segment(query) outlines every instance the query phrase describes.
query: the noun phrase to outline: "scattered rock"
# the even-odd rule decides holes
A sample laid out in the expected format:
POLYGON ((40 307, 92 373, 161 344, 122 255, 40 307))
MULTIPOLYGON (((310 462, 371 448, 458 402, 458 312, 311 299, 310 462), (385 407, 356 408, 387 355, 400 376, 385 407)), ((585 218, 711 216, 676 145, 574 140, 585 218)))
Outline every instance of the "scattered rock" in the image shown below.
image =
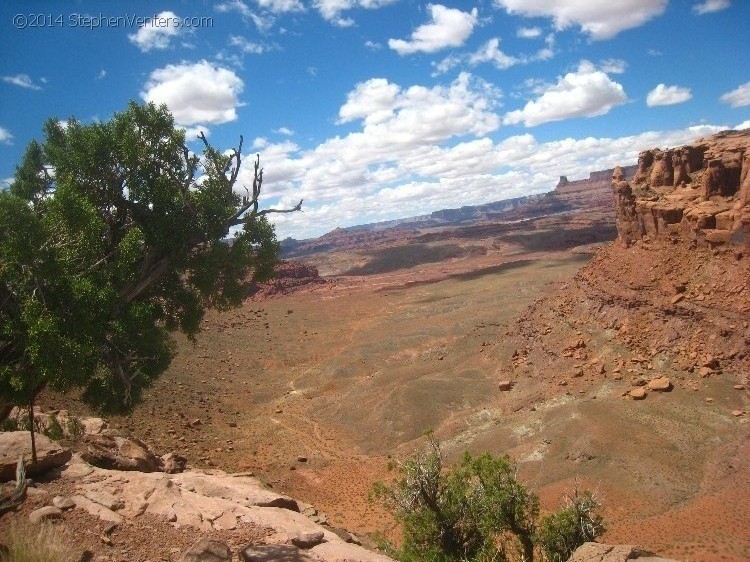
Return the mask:
POLYGON ((291 543, 296 546, 303 549, 309 549, 323 542, 324 538, 324 534, 321 530, 316 532, 311 532, 301 533, 292 538, 291 543))
POLYGON ((740 410, 733 410, 732 413, 732 415, 736 417, 740 417, 744 415, 744 411, 740 410))
POLYGON ((745 390, 745 386, 741 384, 737 384, 736 386, 735 384, 733 388, 737 390, 745 390))
POLYGON ((232 558, 231 551, 226 543, 221 541, 204 537, 200 539, 181 555, 180 562, 231 562, 232 558))
POLYGON ((636 377, 632 379, 630 385, 636 387, 641 386, 645 386, 648 382, 642 377, 636 377))
POLYGON ((17 463, 19 456, 23 456, 27 476, 34 476, 42 474, 53 468, 65 465, 72 457, 71 450, 62 446, 43 435, 39 434, 35 435, 37 455, 37 463, 32 463, 30 436, 28 431, 15 431, 13 432, 0 432, 0 482, 15 480, 17 463))
POLYGON ((161 457, 162 469, 165 473, 172 474, 180 473, 185 470, 187 459, 176 453, 172 452, 166 454, 161 457))
POLYGON ((240 560, 244 562, 276 562, 280 561, 289 562, 321 562, 320 558, 312 554, 293 545, 289 545, 269 544, 269 545, 248 546, 240 551, 240 560))
POLYGON ((84 492, 84 496, 88 499, 112 511, 116 511, 124 507, 124 502, 110 493, 102 491, 88 490, 84 492))
POLYGON ((628 394, 632 399, 637 400, 642 400, 646 398, 647 394, 646 390, 642 387, 638 387, 630 390, 628 394))
POLYGON ((647 387, 650 390, 660 392, 667 392, 672 390, 673 386, 669 378, 665 376, 655 378, 648 382, 647 387))
POLYGON ((659 557, 630 545, 610 545, 588 542, 580 546, 569 559, 568 562, 623 562, 640 559, 644 562, 676 562, 673 560, 659 557))
POLYGON ((512 387, 512 384, 510 380, 504 380, 499 382, 498 387, 500 391, 510 391, 512 387))
POLYGON ((82 442, 86 449, 81 452, 81 458, 86 462, 94 466, 110 470, 118 470, 146 472, 162 471, 162 461, 152 452, 148 448, 146 444, 135 438, 130 439, 105 435, 85 435, 82 442))
POLYGON ((29 519, 32 523, 36 524, 46 520, 53 519, 58 519, 62 517, 62 510, 57 507, 53 506, 46 506, 37 509, 33 511, 29 514, 29 519))
POLYGON ((62 510, 74 509, 76 505, 74 501, 69 497, 55 496, 52 501, 53 505, 58 508, 62 510))

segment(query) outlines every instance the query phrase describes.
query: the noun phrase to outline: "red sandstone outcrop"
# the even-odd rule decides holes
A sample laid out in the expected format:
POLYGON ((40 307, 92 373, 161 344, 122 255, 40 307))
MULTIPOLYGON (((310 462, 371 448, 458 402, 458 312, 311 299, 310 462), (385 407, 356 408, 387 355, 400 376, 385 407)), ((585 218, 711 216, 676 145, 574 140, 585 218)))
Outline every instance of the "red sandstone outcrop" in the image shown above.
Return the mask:
POLYGON ((750 245, 750 173, 750 133, 741 131, 727 131, 698 140, 694 144, 665 151, 654 149, 641 152, 638 161, 638 168, 630 185, 621 173, 613 172, 612 187, 615 195, 619 240, 627 246, 644 237, 669 237, 714 246, 723 244, 750 245))
POLYGON ((323 284, 327 282, 319 275, 318 269, 314 266, 295 261, 281 261, 276 269, 276 276, 271 280, 261 283, 257 283, 252 285, 249 292, 253 300, 264 300, 279 295, 287 294, 306 286, 323 284))

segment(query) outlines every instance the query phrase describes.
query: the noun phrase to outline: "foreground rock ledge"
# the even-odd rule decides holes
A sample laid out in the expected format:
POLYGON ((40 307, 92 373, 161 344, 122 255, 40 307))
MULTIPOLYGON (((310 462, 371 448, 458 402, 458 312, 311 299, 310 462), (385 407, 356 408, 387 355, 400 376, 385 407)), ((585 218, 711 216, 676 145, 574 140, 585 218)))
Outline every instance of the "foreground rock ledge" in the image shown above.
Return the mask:
POLYGON ((611 545, 589 542, 579 547, 573 554, 568 562, 624 562, 630 560, 638 560, 642 562, 678 562, 673 559, 663 558, 637 548, 631 545, 611 545))
POLYGON ((300 560, 386 562, 392 559, 360 546, 346 542, 330 529, 319 525, 300 512, 299 504, 293 499, 265 488, 259 480, 248 476, 228 474, 218 470, 207 472, 189 471, 178 474, 151 472, 108 470, 91 466, 75 453, 61 471, 61 478, 72 480, 77 491, 71 498, 77 509, 83 509, 105 521, 123 524, 144 514, 162 517, 176 527, 187 525, 200 530, 209 540, 211 531, 236 529, 242 522, 272 530, 264 545, 251 545, 245 549, 261 549, 257 554, 272 552, 281 545, 297 554, 306 553, 300 560), (316 537, 315 541, 300 541, 300 537, 316 537), (311 547, 303 551, 293 542, 311 547))

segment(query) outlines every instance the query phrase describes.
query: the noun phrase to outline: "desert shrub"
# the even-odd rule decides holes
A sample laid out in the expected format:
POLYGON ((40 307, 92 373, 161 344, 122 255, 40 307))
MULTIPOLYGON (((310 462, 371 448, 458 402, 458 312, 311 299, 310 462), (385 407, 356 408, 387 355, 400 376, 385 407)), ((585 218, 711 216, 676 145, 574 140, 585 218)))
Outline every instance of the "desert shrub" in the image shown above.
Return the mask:
POLYGON ((74 416, 70 416, 66 423, 66 428, 68 436, 72 439, 76 439, 84 434, 85 428, 83 424, 80 419, 74 416))
POLYGON ((65 541, 60 530, 49 524, 45 524, 35 527, 28 523, 20 524, 14 521, 10 524, 7 535, 3 539, 5 549, 0 550, 0 562, 76 562, 79 558, 73 550, 65 541))
POLYGON ((575 550, 584 543, 593 541, 605 531, 603 518, 597 511, 601 506, 601 502, 595 494, 587 490, 580 494, 576 483, 573 496, 565 495, 565 504, 560 511, 543 517, 540 522, 538 534, 538 542, 547 559, 553 562, 568 560, 575 550))
POLYGON ((65 437, 65 435, 62 427, 57 419, 56 415, 51 414, 48 416, 48 420, 43 432, 46 436, 55 441, 59 441, 65 437))
POLYGON ((537 495, 517 479, 517 467, 508 456, 498 457, 485 453, 475 457, 466 452, 457 466, 444 470, 439 444, 430 434, 427 448, 406 461, 393 464, 399 473, 392 484, 376 483, 372 496, 386 504, 402 527, 403 539, 401 549, 387 544, 382 545, 388 553, 403 562, 441 562, 464 561, 481 562, 519 560, 532 562, 535 555, 555 561, 566 559, 575 548, 587 540, 592 540, 603 531, 602 517, 595 513, 600 504, 591 492, 578 493, 577 489, 561 512, 543 518, 538 530, 539 503, 537 495))
POLYGON ((8 417, 0 422, 0 431, 19 431, 18 423, 18 419, 8 417))

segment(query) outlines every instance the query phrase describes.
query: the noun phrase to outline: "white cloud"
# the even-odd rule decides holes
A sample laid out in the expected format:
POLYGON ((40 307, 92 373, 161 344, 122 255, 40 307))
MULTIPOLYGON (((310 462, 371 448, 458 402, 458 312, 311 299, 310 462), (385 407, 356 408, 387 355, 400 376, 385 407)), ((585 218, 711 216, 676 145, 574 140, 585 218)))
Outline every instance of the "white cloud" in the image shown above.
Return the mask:
POLYGON ((304 7, 299 0, 256 0, 259 6, 274 13, 284 13, 300 11, 304 11, 304 7))
POLYGON ((608 74, 620 74, 624 73, 627 67, 627 64, 624 60, 612 58, 610 58, 601 61, 598 66, 600 70, 608 74))
POLYGON ((185 137, 187 142, 195 140, 202 132, 204 136, 209 137, 211 133, 210 129, 203 125, 198 124, 193 126, 182 126, 185 132, 185 137))
POLYGON ((648 93, 646 102, 649 107, 680 104, 690 100, 692 96, 690 88, 675 86, 665 86, 665 84, 661 83, 648 93))
POLYGON ((516 36, 520 38, 531 39, 541 36, 542 32, 541 28, 537 27, 521 27, 516 31, 516 36))
POLYGON ((737 130, 750 129, 750 120, 746 120, 733 127, 737 130))
POLYGON ((12 144, 13 136, 8 130, 2 127, 0 127, 0 143, 8 144, 12 144))
MULTIPOLYGON (((542 143, 527 133, 496 142, 486 137, 464 140, 452 145, 441 143, 423 143, 372 154, 366 146, 357 144, 361 133, 328 140, 312 150, 302 152, 294 143, 264 144, 260 158, 265 169, 265 196, 277 198, 273 206, 292 206, 301 198, 305 199, 305 212, 286 215, 270 215, 281 238, 290 235, 298 238, 319 235, 336 227, 425 214, 437 209, 482 203, 552 190, 561 174, 573 178, 587 177, 590 171, 637 163, 638 151, 657 146, 678 146, 725 129, 726 125, 701 125, 673 131, 649 131, 621 138, 568 138, 542 143)), ((246 180, 251 181, 249 171, 244 171, 246 180)))
POLYGON ((377 51, 381 49, 383 47, 381 43, 372 41, 371 40, 367 40, 366 42, 365 40, 365 47, 373 51, 377 51))
POLYGON ((430 23, 421 25, 414 30, 409 41, 398 39, 389 39, 388 44, 391 49, 402 55, 414 54, 418 52, 433 53, 445 48, 461 46, 471 34, 478 21, 478 12, 476 8, 469 12, 463 12, 457 9, 449 8, 439 4, 427 4, 431 19, 430 23))
POLYGON ((341 27, 348 27, 354 25, 354 21, 350 18, 343 18, 340 13, 357 8, 370 9, 376 9, 396 2, 398 0, 314 0, 313 5, 325 20, 341 27))
POLYGON ((722 95, 720 99, 724 102, 729 104, 735 108, 750 105, 750 81, 733 90, 722 95))
POLYGON ((623 86, 614 81, 605 73, 597 69, 588 61, 583 60, 575 72, 571 72, 560 78, 555 85, 549 87, 536 99, 528 102, 523 109, 509 112, 504 118, 504 124, 517 124, 523 122, 527 128, 549 122, 562 120, 574 117, 592 117, 606 114, 614 107, 628 101, 623 86))
POLYGON ((509 13, 532 17, 551 17, 557 29, 563 29, 577 24, 594 39, 599 40, 612 38, 623 30, 639 27, 649 20, 662 14, 667 6, 669 0, 618 0, 614 2, 583 0, 494 0, 497 6, 505 9, 509 13))
POLYGON ((529 58, 525 57, 520 58, 507 54, 500 50, 500 38, 492 38, 483 45, 476 52, 449 55, 437 63, 432 63, 435 68, 435 75, 443 74, 458 66, 467 65, 474 67, 483 63, 491 63, 498 69, 503 70, 520 63, 528 62, 529 58))
POLYGON ((10 187, 13 182, 14 182, 14 178, 13 177, 9 177, 9 178, 0 179, 0 189, 10 187))
POLYGON ((180 19, 173 11, 164 11, 149 19, 139 28, 137 32, 128 35, 130 42, 137 46, 142 52, 146 52, 152 49, 162 50, 168 48, 172 39, 180 33, 180 19))
POLYGON ((693 11, 698 15, 702 15, 719 11, 726 9, 730 6, 730 0, 705 0, 701 3, 693 5, 693 11))
POLYGON ((34 83, 32 79, 26 74, 19 74, 11 76, 3 76, 2 79, 4 82, 12 84, 23 88, 35 90, 41 90, 42 88, 34 83))
POLYGON ((230 13, 232 12, 240 14, 244 19, 248 19, 252 17, 253 13, 251 9, 241 0, 228 0, 214 6, 217 12, 224 13, 230 13))
POLYGON ((242 36, 230 35, 229 40, 229 45, 232 47, 236 47, 244 54, 262 54, 268 49, 260 44, 253 42, 242 36))
POLYGON ((107 76, 107 71, 103 69, 98 73, 98 74, 95 79, 98 80, 100 80, 107 76))
POLYGON ((165 103, 169 108, 178 124, 186 126, 201 124, 221 124, 237 119, 236 109, 240 104, 238 96, 243 90, 244 82, 232 71, 203 60, 194 64, 186 63, 171 65, 153 71, 140 95, 144 101, 160 104, 165 103))
POLYGON ((290 136, 294 135, 294 131, 291 129, 287 127, 281 127, 273 131, 275 132, 275 133, 287 136, 290 136))

